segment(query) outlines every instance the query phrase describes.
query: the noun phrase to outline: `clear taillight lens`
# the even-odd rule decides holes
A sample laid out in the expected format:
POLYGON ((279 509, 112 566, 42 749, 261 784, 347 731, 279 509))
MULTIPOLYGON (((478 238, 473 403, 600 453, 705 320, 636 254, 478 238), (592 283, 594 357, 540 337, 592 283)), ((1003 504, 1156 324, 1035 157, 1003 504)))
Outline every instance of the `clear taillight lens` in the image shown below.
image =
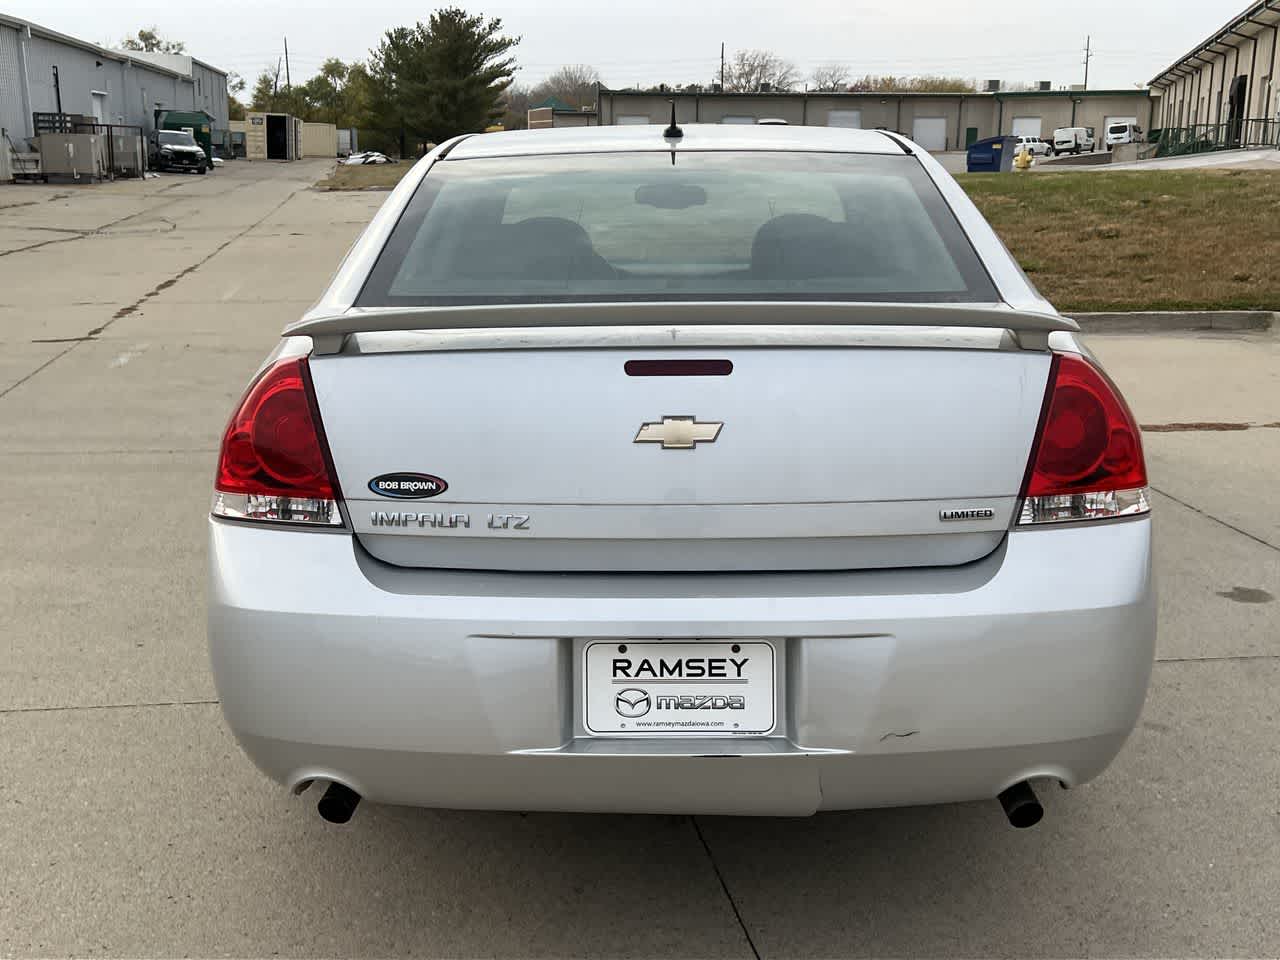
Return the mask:
POLYGON ((215 484, 212 513, 220 517, 327 526, 342 526, 337 483, 334 478, 305 358, 288 358, 269 367, 249 389, 224 432, 215 484))
POLYGON ((1106 375, 1089 361, 1070 353, 1054 356, 1044 408, 1023 489, 1019 525, 1115 518, 1150 512, 1149 497, 1139 427, 1118 390, 1106 375))

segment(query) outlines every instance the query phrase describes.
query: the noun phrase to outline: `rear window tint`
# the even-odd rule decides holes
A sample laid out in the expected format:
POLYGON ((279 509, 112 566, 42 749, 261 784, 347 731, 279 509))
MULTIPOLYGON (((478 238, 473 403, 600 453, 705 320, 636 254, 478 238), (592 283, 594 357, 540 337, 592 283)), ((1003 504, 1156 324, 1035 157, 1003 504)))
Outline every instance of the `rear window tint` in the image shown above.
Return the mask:
POLYGON ((380 256, 357 303, 362 306, 439 305, 528 302, 724 299, 935 301, 992 301, 998 298, 978 258, 931 180, 914 157, 846 154, 691 152, 674 156, 668 153, 588 154, 437 162, 416 192, 380 256))

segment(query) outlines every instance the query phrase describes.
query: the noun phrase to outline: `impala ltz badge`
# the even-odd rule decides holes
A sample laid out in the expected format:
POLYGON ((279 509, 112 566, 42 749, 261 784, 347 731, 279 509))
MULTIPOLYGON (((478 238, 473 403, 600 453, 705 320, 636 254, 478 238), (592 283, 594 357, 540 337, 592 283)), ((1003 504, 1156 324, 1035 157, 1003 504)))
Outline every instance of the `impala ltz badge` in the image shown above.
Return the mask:
POLYGON ((436 476, 418 473, 403 472, 386 474, 373 478, 368 485, 371 492, 384 497, 402 499, 421 499, 438 496, 448 489, 448 483, 436 476))
POLYGON ((662 449, 694 449, 697 443, 714 443, 724 426, 723 422, 698 422, 694 416, 667 416, 658 422, 649 422, 642 424, 633 442, 638 443, 656 443, 661 444, 662 449))

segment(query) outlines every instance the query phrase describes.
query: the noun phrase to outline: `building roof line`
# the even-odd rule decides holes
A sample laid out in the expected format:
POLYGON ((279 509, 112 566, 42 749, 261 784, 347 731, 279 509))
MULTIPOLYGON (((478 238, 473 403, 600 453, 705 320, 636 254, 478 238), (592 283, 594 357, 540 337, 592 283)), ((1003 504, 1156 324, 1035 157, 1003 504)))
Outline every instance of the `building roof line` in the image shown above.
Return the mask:
POLYGON ((1214 32, 1190 51, 1170 64, 1149 82, 1152 86, 1202 50, 1215 45, 1238 50, 1238 45, 1225 42, 1221 39, 1230 33, 1245 40, 1255 41, 1266 29, 1270 29, 1280 22, 1280 5, 1274 0, 1258 0, 1214 32), (1255 34, 1240 34, 1235 28, 1248 23, 1258 25, 1260 29, 1255 34), (1257 17, 1268 14, 1273 15, 1276 20, 1262 20, 1257 17))
MULTIPOLYGON (((77 38, 9 14, 0 12, 0 23, 21 30, 27 30, 33 35, 52 40, 93 53, 98 57, 141 67, 183 80, 192 81, 191 76, 148 60, 132 56, 128 51, 116 50, 77 38)), ((226 71, 192 57, 191 61, 226 77, 226 71)))
POLYGON ((704 90, 699 91, 612 89, 600 87, 600 95, 643 97, 679 98, 702 97, 745 98, 780 98, 794 97, 817 98, 893 98, 897 97, 931 99, 966 97, 1008 98, 1013 97, 1052 97, 1145 96, 1150 94, 1148 88, 1122 89, 1076 90, 1066 89, 1022 91, 958 91, 936 92, 902 91, 795 91, 735 92, 704 90))

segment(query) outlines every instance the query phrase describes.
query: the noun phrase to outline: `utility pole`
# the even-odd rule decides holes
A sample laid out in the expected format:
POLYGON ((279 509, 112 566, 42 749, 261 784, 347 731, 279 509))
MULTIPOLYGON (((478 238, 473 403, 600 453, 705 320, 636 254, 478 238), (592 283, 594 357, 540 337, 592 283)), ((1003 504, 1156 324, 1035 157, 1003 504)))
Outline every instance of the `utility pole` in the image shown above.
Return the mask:
POLYGON ((1084 53, 1084 78, 1083 89, 1087 91, 1088 85, 1088 80, 1089 66, 1091 58, 1091 36, 1087 36, 1086 41, 1086 45, 1084 53))
MULTIPOLYGON (((291 80, 289 68, 289 61, 287 41, 287 36, 284 39, 284 58, 286 78, 286 90, 291 92, 291 80)), ((1087 82, 1087 74, 1086 76, 1086 84, 1087 82)))
POLYGON ((720 55, 720 80, 721 92, 725 92, 725 45, 722 41, 720 55))

